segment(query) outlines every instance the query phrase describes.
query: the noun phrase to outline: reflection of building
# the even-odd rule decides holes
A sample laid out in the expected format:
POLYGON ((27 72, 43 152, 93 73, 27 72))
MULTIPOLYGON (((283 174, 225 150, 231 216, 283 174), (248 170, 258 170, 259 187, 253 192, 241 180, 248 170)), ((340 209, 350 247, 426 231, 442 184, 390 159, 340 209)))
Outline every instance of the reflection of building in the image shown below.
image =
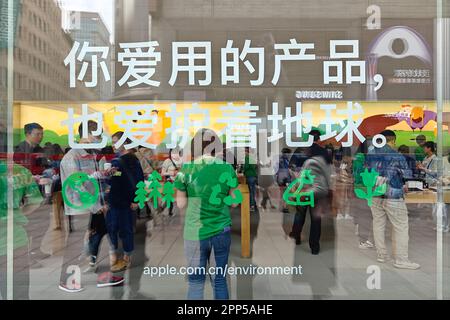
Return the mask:
MULTIPOLYGON (((366 85, 355 82, 349 85, 345 83, 332 85, 324 84, 323 75, 323 62, 330 59, 330 39, 359 39, 359 56, 357 60, 366 60, 366 50, 371 40, 383 30, 396 25, 406 25, 412 27, 432 45, 433 33, 433 21, 436 8, 419 0, 410 0, 406 6, 404 0, 393 0, 387 5, 380 5, 382 21, 380 30, 367 30, 368 2, 354 1, 338 0, 326 4, 313 0, 291 1, 274 1, 255 0, 244 3, 236 1, 130 0, 117 0, 116 5, 116 27, 117 42, 146 41, 150 38, 159 42, 162 59, 158 66, 155 78, 161 82, 161 87, 141 87, 140 91, 143 95, 136 94, 138 89, 129 90, 122 88, 121 96, 184 100, 189 98, 211 100, 253 100, 261 98, 260 104, 277 99, 286 98, 285 104, 295 102, 295 90, 339 90, 343 92, 343 99, 366 99, 366 85), (188 86, 184 73, 180 76, 174 86, 168 84, 172 69, 172 41, 212 41, 212 83, 207 86, 188 86), (241 62, 239 67, 240 71, 240 83, 221 85, 221 48, 225 47, 228 39, 233 40, 235 47, 242 49, 244 40, 250 39, 253 47, 265 47, 265 67, 264 84, 256 87, 250 85, 249 81, 255 79, 241 62), (291 38, 296 38, 299 43, 315 43, 313 52, 317 58, 313 61, 294 61, 281 64, 281 76, 276 86, 271 83, 274 72, 274 55, 282 53, 273 49, 275 43, 288 43, 291 38)), ((433 85, 416 85, 400 86, 388 85, 386 81, 383 90, 379 92, 379 99, 398 98, 431 98, 433 94, 433 85)), ((402 61, 392 59, 380 62, 379 67, 387 74, 405 64, 410 68, 426 69, 413 59, 402 61)), ((250 55, 249 60, 255 66, 259 62, 250 55)))
MULTIPOLYGON (((69 24, 68 33, 72 39, 81 43, 88 42, 90 46, 94 46, 109 47, 109 52, 107 60, 106 58, 106 63, 110 72, 112 71, 111 64, 111 57, 114 53, 111 51, 112 47, 110 44, 110 34, 106 26, 98 13, 90 12, 84 12, 70 11, 69 15, 72 17, 77 17, 69 24)), ((98 79, 98 84, 95 89, 97 97, 103 100, 109 99, 111 95, 111 81, 106 82, 104 78, 101 75, 98 79)), ((90 61, 91 59, 87 53, 86 60, 90 61)))
MULTIPOLYGON (((63 62, 72 47, 73 40, 61 29, 61 8, 52 0, 43 0, 39 1, 21 1, 17 27, 15 35, 14 62, 14 100, 37 100, 58 101, 83 100, 92 99, 94 96, 90 90, 81 86, 73 89, 69 89, 69 73, 63 62)), ((0 79, 0 90, 6 90, 6 76, 7 72, 6 65, 7 50, 3 48, 0 52, 0 79)))
MULTIPOLYGON (((138 42, 149 41, 150 37, 151 23, 152 0, 115 0, 115 33, 116 55, 120 50, 119 43, 130 42, 138 42)), ((121 64, 116 61, 115 68, 116 81, 115 82, 115 94, 116 98, 138 98, 144 96, 148 97, 152 93, 152 89, 144 86, 140 86, 130 89, 125 85, 121 87, 116 83, 126 71, 121 64)))

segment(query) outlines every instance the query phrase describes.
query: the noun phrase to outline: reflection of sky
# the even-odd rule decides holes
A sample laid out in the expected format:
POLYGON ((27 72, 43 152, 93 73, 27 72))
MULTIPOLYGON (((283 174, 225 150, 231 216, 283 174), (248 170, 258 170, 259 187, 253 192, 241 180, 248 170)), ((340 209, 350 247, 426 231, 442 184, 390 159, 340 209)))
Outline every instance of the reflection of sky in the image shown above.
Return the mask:
POLYGON ((114 21, 114 15, 113 17, 114 9, 114 0, 61 0, 61 4, 63 9, 68 10, 80 11, 97 12, 101 15, 103 21, 110 32, 113 33, 114 31, 113 25, 114 21))

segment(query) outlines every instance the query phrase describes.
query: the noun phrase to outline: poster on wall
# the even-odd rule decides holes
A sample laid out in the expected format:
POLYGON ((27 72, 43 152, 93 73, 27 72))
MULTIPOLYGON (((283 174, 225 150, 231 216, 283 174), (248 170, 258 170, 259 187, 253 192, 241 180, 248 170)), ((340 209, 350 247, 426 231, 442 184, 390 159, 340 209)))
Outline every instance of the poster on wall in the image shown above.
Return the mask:
POLYGON ((433 23, 432 19, 412 20, 394 20, 384 19, 382 29, 378 30, 365 30, 362 37, 364 44, 368 75, 368 84, 366 88, 366 100, 390 100, 394 99, 403 100, 413 99, 432 100, 434 96, 433 83, 433 23), (376 73, 383 75, 384 83, 381 89, 375 92, 373 77, 376 73))

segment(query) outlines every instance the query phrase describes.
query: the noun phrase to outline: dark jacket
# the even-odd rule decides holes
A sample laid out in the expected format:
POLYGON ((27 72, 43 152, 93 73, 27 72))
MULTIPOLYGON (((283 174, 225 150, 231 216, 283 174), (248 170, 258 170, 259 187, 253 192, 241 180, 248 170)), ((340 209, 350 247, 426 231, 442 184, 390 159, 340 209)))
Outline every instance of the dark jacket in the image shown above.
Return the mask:
POLYGON ((404 193, 403 188, 405 179, 412 177, 412 173, 404 156, 387 145, 381 148, 375 148, 369 151, 367 158, 369 168, 375 169, 379 174, 382 177, 386 178, 387 182, 387 190, 384 197, 391 199, 399 199, 404 197, 404 193))
POLYGON ((29 170, 34 175, 41 175, 44 170, 46 165, 51 163, 49 159, 44 156, 44 149, 38 145, 34 147, 24 140, 20 143, 14 148, 14 152, 13 159, 15 163, 23 166, 29 170))
POLYGON ((108 199, 109 205, 114 208, 129 208, 132 203, 134 202, 136 187, 139 182, 144 180, 144 175, 139 161, 135 155, 131 153, 129 153, 112 160, 112 166, 118 168, 117 172, 111 178, 110 182, 111 186, 108 199))

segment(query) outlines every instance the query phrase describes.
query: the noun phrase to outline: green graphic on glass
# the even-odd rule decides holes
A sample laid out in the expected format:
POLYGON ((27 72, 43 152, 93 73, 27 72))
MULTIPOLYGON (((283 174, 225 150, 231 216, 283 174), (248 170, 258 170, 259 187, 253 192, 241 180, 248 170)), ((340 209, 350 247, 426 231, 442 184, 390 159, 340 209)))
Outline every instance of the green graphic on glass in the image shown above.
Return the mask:
MULTIPOLYGON (((234 204, 238 204, 241 203, 243 198, 240 190, 237 189, 233 191, 233 196, 229 195, 223 199, 224 203, 230 206, 234 204)), ((226 183, 228 187, 235 188, 238 186, 238 182, 236 178, 232 178, 231 174, 228 172, 223 172, 219 178, 220 183, 226 183)), ((216 196, 221 192, 221 188, 220 184, 216 184, 212 189, 213 191, 209 198, 209 202, 214 205, 220 205, 221 199, 216 196)))
POLYGON ((141 181, 137 184, 135 193, 136 197, 134 199, 138 204, 141 209, 144 208, 145 204, 149 199, 153 199, 153 205, 155 209, 158 207, 158 198, 162 198, 162 201, 167 203, 169 205, 175 202, 174 196, 175 192, 174 184, 168 181, 164 183, 164 188, 160 182, 163 179, 157 171, 153 171, 153 173, 149 177, 147 182, 141 181), (161 195, 160 189, 163 188, 163 193, 161 195))
POLYGON ((153 171, 151 175, 149 176, 148 180, 150 183, 149 187, 150 189, 149 198, 153 200, 153 207, 156 209, 158 206, 158 198, 162 197, 160 190, 162 186, 160 182, 162 179, 161 175, 156 171, 153 171))
POLYGON ((169 206, 175 201, 174 196, 175 193, 174 184, 170 182, 165 182, 163 189, 163 193, 164 195, 162 201, 167 203, 168 207, 169 206))
POLYGON ((135 196, 134 201, 138 203, 140 209, 143 209, 145 205, 145 202, 148 201, 148 196, 147 198, 148 193, 146 189, 146 185, 144 181, 140 181, 137 185, 137 189, 135 192, 136 198, 135 196))
POLYGON ((216 205, 220 205, 221 201, 221 199, 216 196, 221 192, 221 188, 219 184, 216 184, 212 189, 213 191, 211 195, 210 196, 209 200, 210 204, 216 205))
POLYGON ((367 190, 366 192, 359 188, 354 189, 356 196, 361 199, 366 199, 369 207, 372 206, 372 198, 386 194, 387 186, 385 182, 379 183, 377 186, 377 181, 379 176, 378 172, 372 168, 370 173, 366 167, 364 172, 359 175, 362 177, 363 183, 367 190), (373 188, 376 186, 375 191, 373 188))
POLYGON ((315 176, 311 174, 311 170, 306 169, 301 172, 301 175, 290 184, 283 194, 283 200, 288 204, 296 206, 308 206, 314 207, 314 194, 312 190, 308 191, 301 191, 305 185, 313 185, 315 176))
POLYGON ((64 182, 62 186, 62 193, 63 199, 65 204, 71 208, 80 210, 83 209, 87 209, 93 206, 97 202, 99 193, 99 186, 97 180, 93 178, 89 177, 89 175, 83 172, 76 172, 69 176, 64 182), (67 195, 68 188, 69 188, 78 195, 79 202, 81 203, 80 205, 74 204, 71 200, 67 195), (87 184, 92 184, 93 190, 94 188, 94 193, 87 191, 87 184))
POLYGON ((230 195, 224 198, 224 203, 230 206, 234 204, 239 204, 241 203, 243 198, 240 190, 236 189, 233 193, 234 198, 230 195))

